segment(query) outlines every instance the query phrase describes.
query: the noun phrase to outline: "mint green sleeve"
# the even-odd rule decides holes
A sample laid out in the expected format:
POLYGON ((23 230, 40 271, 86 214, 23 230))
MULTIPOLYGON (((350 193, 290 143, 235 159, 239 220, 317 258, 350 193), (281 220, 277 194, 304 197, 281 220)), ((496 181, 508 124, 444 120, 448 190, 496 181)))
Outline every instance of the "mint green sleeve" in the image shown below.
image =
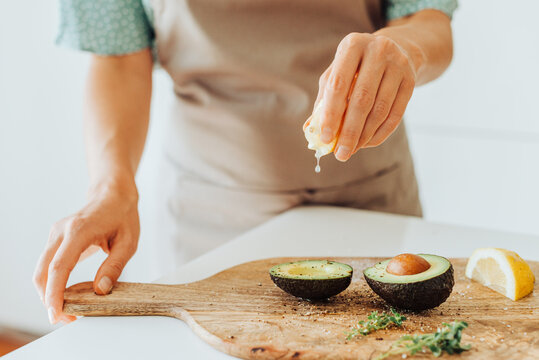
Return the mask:
POLYGON ((100 55, 121 55, 135 52, 152 46, 153 38, 153 30, 151 24, 141 0, 60 0, 60 27, 56 41, 59 45, 90 52, 100 55))
POLYGON ((458 5, 456 0, 388 0, 387 3, 386 14, 386 18, 390 20, 410 15, 424 9, 435 9, 443 12, 451 18, 458 5))

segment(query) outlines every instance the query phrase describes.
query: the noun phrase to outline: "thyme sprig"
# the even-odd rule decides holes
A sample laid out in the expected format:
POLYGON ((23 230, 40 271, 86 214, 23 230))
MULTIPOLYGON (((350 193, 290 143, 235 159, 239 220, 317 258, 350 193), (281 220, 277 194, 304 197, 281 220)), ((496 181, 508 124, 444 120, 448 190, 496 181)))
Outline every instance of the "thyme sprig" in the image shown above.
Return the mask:
POLYGON ((348 341, 355 337, 359 335, 365 336, 372 332, 380 329, 384 329, 393 324, 397 326, 402 326, 402 322, 407 318, 397 312, 392 308, 391 308, 389 313, 382 312, 380 315, 378 311, 374 311, 369 314, 366 321, 363 320, 351 328, 349 332, 345 332, 348 341))
POLYGON ((471 348, 471 344, 464 345, 460 343, 463 330, 469 325, 465 322, 461 321, 455 321, 449 324, 444 322, 442 328, 438 328, 436 332, 433 333, 417 335, 406 335, 394 342, 389 350, 375 358, 375 360, 381 360, 393 355, 406 354, 411 356, 421 351, 430 350, 435 357, 441 356, 444 351, 450 354, 458 354, 471 348))

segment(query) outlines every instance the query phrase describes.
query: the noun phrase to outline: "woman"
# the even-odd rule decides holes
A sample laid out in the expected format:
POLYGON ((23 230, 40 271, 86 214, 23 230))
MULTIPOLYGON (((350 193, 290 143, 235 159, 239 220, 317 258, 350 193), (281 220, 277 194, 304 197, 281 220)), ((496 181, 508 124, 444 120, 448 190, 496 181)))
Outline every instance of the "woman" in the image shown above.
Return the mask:
POLYGON ((169 173, 161 178, 166 200, 163 207, 164 251, 173 254, 177 264, 200 254, 283 211, 302 204, 328 204, 421 216, 421 210, 411 156, 401 119, 415 86, 434 80, 448 67, 452 56, 450 17, 456 6, 455 0, 368 0, 224 1, 130 0, 98 1, 62 0, 62 29, 58 42, 93 52, 87 84, 84 126, 91 183, 87 205, 77 213, 57 222, 52 228, 47 245, 37 265, 34 281, 53 323, 75 319, 62 313, 63 294, 71 269, 95 245, 110 254, 97 272, 93 285, 97 294, 108 294, 136 249, 139 233, 138 196, 134 178, 144 145, 148 126, 154 58, 173 78, 175 98, 171 113, 169 137, 165 149, 169 173), (313 172, 313 153, 307 149, 301 129, 315 102, 324 99, 320 130, 324 144, 336 139, 335 159, 325 159, 320 175, 313 172))

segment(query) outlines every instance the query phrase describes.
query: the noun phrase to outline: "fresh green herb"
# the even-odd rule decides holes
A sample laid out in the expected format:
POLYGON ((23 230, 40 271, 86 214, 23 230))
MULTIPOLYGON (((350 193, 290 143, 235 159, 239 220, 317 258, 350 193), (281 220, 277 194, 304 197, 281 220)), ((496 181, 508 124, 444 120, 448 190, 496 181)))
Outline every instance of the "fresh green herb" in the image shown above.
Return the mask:
POLYGON ((449 324, 443 323, 443 327, 438 329, 435 333, 424 334, 420 335, 406 335, 395 341, 387 352, 378 356, 375 360, 384 359, 393 355, 402 354, 413 355, 420 351, 430 350, 435 357, 441 356, 444 351, 450 354, 458 354, 471 348, 471 344, 463 345, 460 342, 463 329, 469 325, 465 322, 461 321, 455 321, 449 324))
POLYGON ((373 311, 368 317, 366 321, 359 321, 358 324, 351 328, 350 332, 345 332, 347 335, 347 340, 350 340, 355 337, 359 335, 365 336, 372 332, 380 329, 384 329, 393 324, 394 324, 400 327, 402 323, 407 318, 397 312, 392 308, 390 308, 391 313, 389 315, 382 311, 382 314, 378 314, 378 311, 373 311))

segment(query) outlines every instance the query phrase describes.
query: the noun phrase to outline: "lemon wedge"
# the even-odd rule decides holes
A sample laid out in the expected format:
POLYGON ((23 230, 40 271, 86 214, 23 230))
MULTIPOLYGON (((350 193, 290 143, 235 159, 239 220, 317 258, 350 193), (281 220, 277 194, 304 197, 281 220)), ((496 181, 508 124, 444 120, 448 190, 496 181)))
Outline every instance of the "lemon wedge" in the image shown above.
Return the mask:
POLYGON ((533 290, 535 278, 528 264, 515 252, 498 248, 480 248, 475 250, 469 259, 466 268, 466 276, 490 288, 515 301, 531 293, 533 290))
POLYGON ((321 111, 323 107, 324 100, 321 100, 317 105, 312 114, 310 118, 309 125, 305 127, 304 131, 305 137, 308 142, 308 148, 315 151, 315 156, 317 160, 317 165, 315 169, 316 172, 320 172, 319 161, 321 157, 330 153, 334 150, 336 144, 337 138, 328 144, 322 142, 321 137, 321 111))

